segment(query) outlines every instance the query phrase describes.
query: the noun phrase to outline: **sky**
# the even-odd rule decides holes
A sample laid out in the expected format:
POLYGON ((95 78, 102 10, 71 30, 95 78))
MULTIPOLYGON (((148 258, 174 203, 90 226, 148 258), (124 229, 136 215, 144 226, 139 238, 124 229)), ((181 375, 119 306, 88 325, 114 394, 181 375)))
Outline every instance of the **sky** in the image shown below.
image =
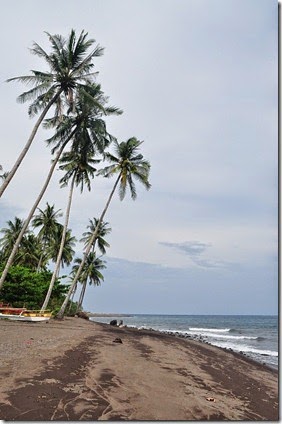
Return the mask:
MULTIPOLYGON (((108 131, 120 142, 134 136, 143 141, 142 153, 151 163, 150 181, 153 187, 148 191, 139 185, 137 199, 133 202, 129 195, 121 202, 116 195, 105 218, 113 230, 107 239, 110 246, 104 259, 108 264, 101 287, 87 287, 84 309, 92 312, 178 314, 277 314, 278 308, 278 4, 275 0, 70 0, 27 0, 23 2, 2 0, 0 20, 1 57, 0 86, 1 121, 1 164, 4 170, 10 169, 30 135, 35 120, 28 117, 28 104, 18 104, 15 98, 27 88, 19 83, 6 83, 7 78, 28 74, 31 69, 47 70, 46 65, 29 51, 34 41, 48 50, 49 46, 46 32, 68 36, 72 28, 79 34, 83 29, 105 49, 104 56, 95 59, 95 70, 99 72, 97 79, 111 104, 123 109, 123 115, 106 119, 108 131)), ((40 130, 21 166, 0 201, 0 228, 16 217, 26 218, 45 179, 50 165, 50 152, 44 142, 48 136, 47 130, 40 130)), ((100 215, 114 181, 101 178, 94 179, 91 192, 76 190, 69 225, 78 240, 91 219, 100 215)), ((39 207, 43 210, 47 202, 64 211, 67 203, 68 189, 59 189, 58 175, 53 179, 39 207)), ((81 255, 82 245, 77 242, 76 255, 81 255)))

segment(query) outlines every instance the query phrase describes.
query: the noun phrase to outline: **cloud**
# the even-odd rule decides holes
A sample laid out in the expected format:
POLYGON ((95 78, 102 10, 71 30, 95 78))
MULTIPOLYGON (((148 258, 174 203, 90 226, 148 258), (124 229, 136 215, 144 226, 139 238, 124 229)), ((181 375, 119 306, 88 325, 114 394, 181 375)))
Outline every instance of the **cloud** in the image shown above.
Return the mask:
POLYGON ((201 254, 206 251, 206 249, 212 245, 208 243, 204 243, 197 241, 185 241, 187 242, 180 243, 160 242, 158 243, 160 244, 169 247, 174 248, 182 252, 183 252, 189 256, 193 256, 191 257, 197 256, 201 254))
POLYGON ((227 262, 221 261, 217 261, 207 260, 197 257, 196 256, 193 260, 195 264, 196 264, 201 267, 206 268, 218 268, 225 267, 229 264, 227 262))
POLYGON ((201 257, 201 255, 205 253, 209 247, 213 247, 211 243, 205 243, 198 241, 184 241, 186 242, 179 243, 163 242, 159 242, 159 244, 176 250, 188 256, 192 261, 192 262, 200 267, 207 268, 214 268, 223 267, 228 265, 228 263, 223 261, 208 260, 201 257))

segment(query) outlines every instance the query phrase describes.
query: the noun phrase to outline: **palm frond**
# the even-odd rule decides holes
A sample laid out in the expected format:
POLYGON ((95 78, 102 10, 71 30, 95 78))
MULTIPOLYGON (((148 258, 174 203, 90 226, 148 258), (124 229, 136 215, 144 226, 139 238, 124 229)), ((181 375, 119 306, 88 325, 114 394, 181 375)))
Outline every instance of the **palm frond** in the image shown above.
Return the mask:
POLYGON ((17 97, 17 101, 20 103, 24 103, 40 96, 46 92, 46 88, 47 89, 51 86, 48 84, 44 83, 37 86, 30 90, 23 93, 17 97))
POLYGON ((97 176, 101 176, 100 175, 107 178, 111 177, 116 174, 119 170, 119 166, 117 165, 111 165, 102 169, 97 172, 97 176))
POLYGON ((53 68, 53 59, 52 55, 48 55, 45 51, 41 46, 34 42, 33 45, 33 46, 30 50, 31 53, 38 56, 44 58, 47 63, 50 67, 52 70, 53 68))
POLYGON ((120 108, 113 106, 109 106, 111 107, 107 107, 103 110, 105 110, 106 115, 119 115, 123 114, 123 110, 120 109, 120 108))
POLYGON ((30 71, 33 72, 33 75, 28 75, 16 77, 13 77, 6 80, 6 82, 17 81, 21 82, 28 85, 34 85, 49 81, 53 78, 52 74, 48 73, 41 73, 34 71, 30 71))
POLYGON ((82 31, 78 39, 76 45, 75 43, 74 32, 73 30, 71 36, 73 41, 71 45, 69 45, 69 49, 71 49, 72 53, 72 67, 75 67, 74 68, 80 63, 81 59, 85 53, 95 42, 95 40, 93 39, 86 40, 88 33, 84 33, 84 31, 82 31))
POLYGON ((46 105, 50 102, 55 102, 56 98, 57 98, 56 87, 52 86, 49 90, 42 94, 37 97, 33 103, 29 105, 28 112, 29 116, 31 117, 35 116, 38 112, 44 109, 46 105))
POLYGON ((47 32, 45 32, 48 37, 51 44, 53 50, 59 58, 66 42, 64 38, 60 35, 57 34, 53 35, 47 32))

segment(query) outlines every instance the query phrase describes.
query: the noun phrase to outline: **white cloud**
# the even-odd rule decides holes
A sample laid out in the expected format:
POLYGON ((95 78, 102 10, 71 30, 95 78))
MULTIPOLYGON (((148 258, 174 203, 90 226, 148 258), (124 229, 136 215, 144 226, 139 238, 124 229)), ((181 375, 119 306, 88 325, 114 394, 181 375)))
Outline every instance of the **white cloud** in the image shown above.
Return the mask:
POLYGON ((224 267, 228 265, 221 261, 212 260, 203 258, 202 254, 206 252, 211 245, 210 243, 205 243, 197 241, 187 241, 185 242, 179 243, 163 242, 159 242, 159 244, 175 249, 186 255, 190 258, 193 263, 201 267, 208 268, 213 268, 224 267))

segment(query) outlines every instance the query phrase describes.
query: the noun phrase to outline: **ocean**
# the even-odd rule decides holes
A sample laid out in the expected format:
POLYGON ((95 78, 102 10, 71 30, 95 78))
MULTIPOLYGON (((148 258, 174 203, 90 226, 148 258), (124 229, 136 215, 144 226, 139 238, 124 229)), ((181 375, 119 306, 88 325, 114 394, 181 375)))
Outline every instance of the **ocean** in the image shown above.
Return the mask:
POLYGON ((110 317, 91 317, 90 319, 97 322, 108 323, 113 319, 122 320, 125 326, 141 329, 150 329, 177 334, 182 337, 188 337, 206 342, 222 348, 231 349, 236 352, 239 352, 259 362, 264 363, 273 368, 278 368, 278 316, 230 315, 142 315, 137 315, 110 317))

